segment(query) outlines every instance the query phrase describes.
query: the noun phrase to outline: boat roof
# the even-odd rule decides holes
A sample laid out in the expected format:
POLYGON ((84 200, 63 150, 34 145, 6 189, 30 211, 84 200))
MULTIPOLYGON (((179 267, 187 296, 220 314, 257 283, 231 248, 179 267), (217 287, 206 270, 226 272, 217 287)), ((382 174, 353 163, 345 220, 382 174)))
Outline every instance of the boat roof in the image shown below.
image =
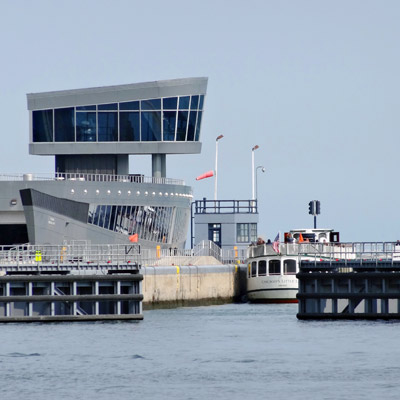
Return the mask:
POLYGON ((335 229, 320 228, 316 229, 310 228, 306 228, 304 229, 294 229, 289 231, 292 233, 316 233, 333 232, 334 230, 335 229))

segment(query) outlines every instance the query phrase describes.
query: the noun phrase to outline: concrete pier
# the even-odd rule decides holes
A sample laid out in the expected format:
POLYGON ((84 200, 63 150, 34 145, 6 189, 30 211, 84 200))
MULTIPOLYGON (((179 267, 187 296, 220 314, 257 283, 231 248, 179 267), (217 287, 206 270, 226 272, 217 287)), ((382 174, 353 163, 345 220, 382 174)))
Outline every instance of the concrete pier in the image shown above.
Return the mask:
POLYGON ((246 267, 238 265, 187 265, 185 266, 166 266, 142 267, 141 272, 143 276, 143 305, 144 309, 164 307, 188 306, 218 304, 232 302, 240 299, 245 292, 246 267))

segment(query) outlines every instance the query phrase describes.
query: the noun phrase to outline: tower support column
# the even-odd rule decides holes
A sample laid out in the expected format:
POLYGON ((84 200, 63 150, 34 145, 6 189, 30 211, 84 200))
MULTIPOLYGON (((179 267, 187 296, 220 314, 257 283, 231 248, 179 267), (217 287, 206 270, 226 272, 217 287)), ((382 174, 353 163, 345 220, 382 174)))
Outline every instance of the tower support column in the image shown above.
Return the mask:
POLYGON ((165 178, 166 176, 166 154, 152 154, 152 177, 155 178, 165 178))

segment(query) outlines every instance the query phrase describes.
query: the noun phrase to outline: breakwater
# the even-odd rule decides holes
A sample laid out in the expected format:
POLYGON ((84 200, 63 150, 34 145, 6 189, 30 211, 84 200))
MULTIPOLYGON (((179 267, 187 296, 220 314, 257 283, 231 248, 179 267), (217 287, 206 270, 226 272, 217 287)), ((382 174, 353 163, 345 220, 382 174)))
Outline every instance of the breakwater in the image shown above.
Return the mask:
POLYGON ((245 293, 246 277, 246 267, 243 265, 224 265, 206 265, 164 266, 160 265, 156 266, 146 266, 141 268, 140 272, 143 277, 142 289, 143 293, 143 309, 153 308, 198 305, 218 304, 236 301, 239 301, 245 293))

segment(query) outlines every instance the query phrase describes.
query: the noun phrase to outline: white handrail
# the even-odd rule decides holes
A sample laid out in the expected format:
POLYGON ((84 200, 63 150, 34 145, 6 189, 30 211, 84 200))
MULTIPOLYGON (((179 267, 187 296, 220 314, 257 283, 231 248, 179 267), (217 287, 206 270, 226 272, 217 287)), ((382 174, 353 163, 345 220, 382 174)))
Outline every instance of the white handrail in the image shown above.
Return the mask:
POLYGON ((108 182, 121 182, 144 183, 169 184, 178 185, 185 185, 184 181, 180 179, 147 177, 143 175, 137 174, 120 175, 104 174, 73 173, 58 173, 52 174, 37 173, 33 174, 0 174, 0 181, 85 181, 108 182))

